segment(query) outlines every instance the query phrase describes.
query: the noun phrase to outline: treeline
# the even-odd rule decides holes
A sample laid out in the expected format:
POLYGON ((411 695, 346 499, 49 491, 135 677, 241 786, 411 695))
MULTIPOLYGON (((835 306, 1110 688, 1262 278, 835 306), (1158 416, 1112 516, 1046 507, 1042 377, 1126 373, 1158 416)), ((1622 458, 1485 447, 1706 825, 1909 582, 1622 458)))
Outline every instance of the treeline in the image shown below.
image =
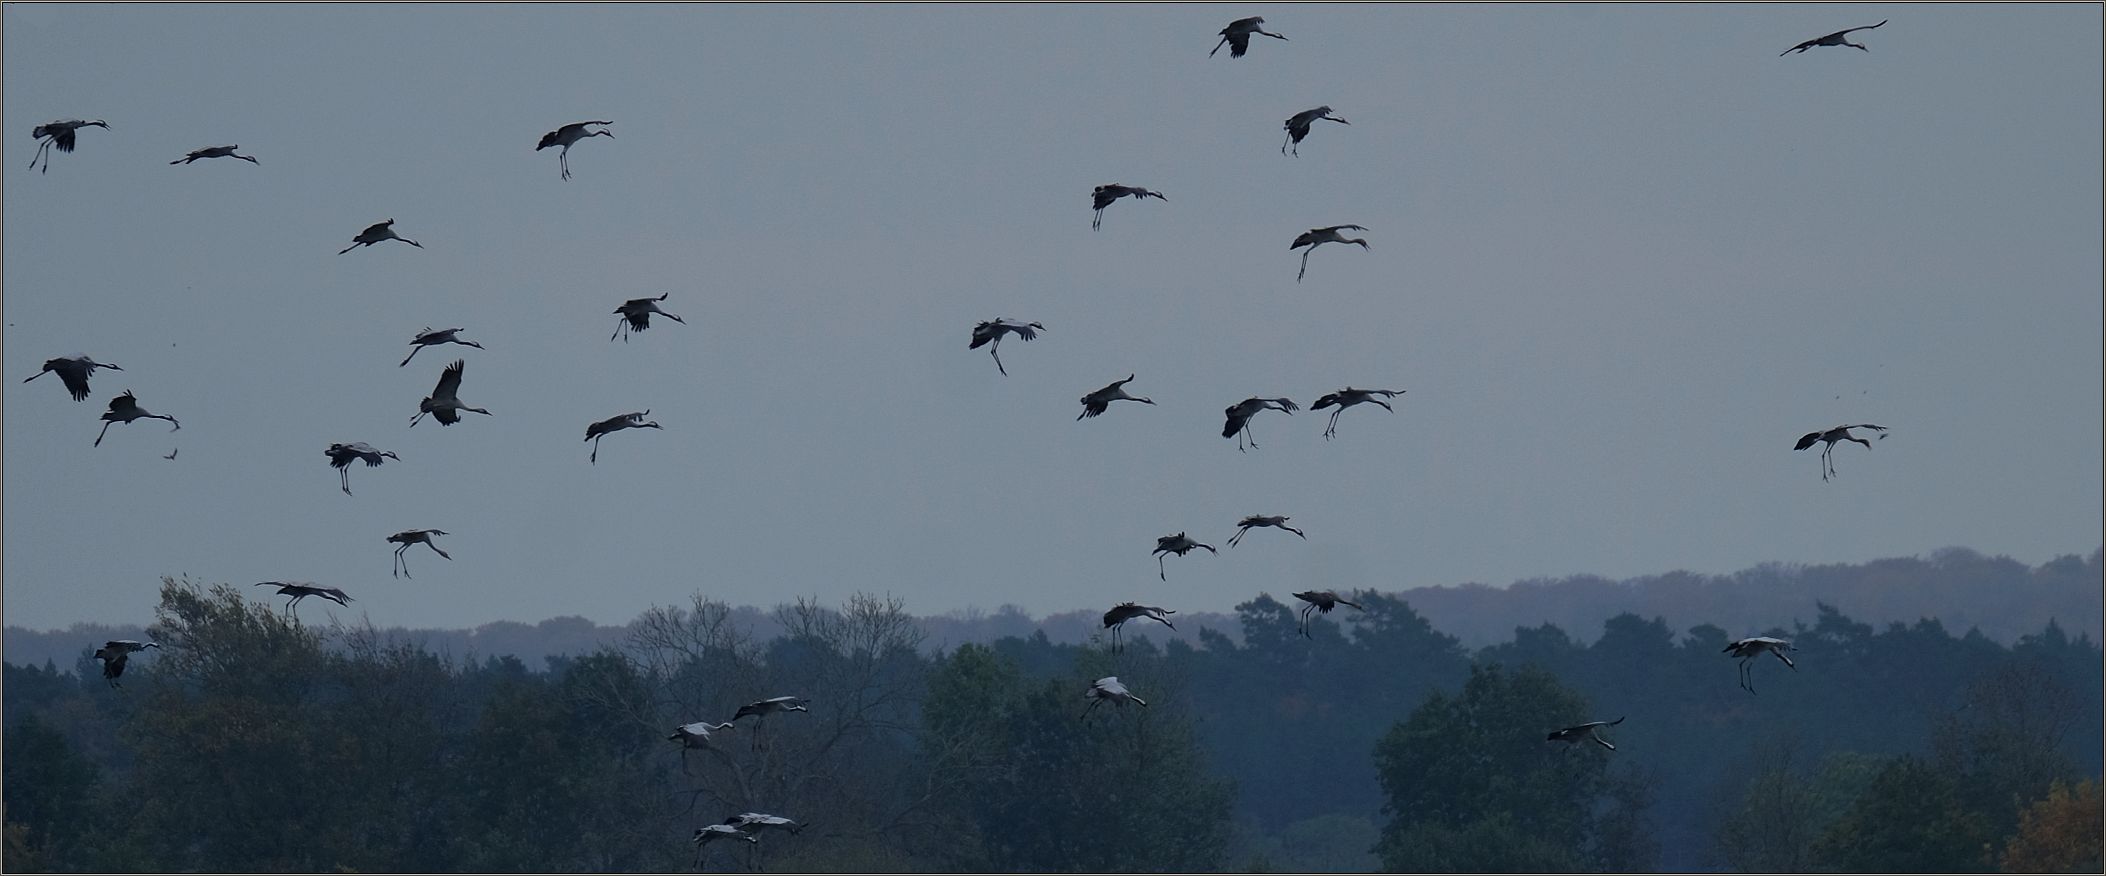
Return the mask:
POLYGON ((1878 624, 1935 617, 1955 631, 1977 630, 1994 640, 2009 644, 2055 620, 2070 634, 2101 641, 2106 609, 2106 551, 2096 550, 2087 558, 2067 554, 2033 568, 2008 557, 1988 557, 1967 548, 1952 547, 1933 552, 1929 558, 1885 558, 1861 564, 1813 565, 1766 563, 1727 576, 1675 572, 1616 581, 1589 575, 1519 581, 1501 589, 1478 584, 1418 588, 1404 594, 1430 619, 1474 648, 1509 640, 1515 627, 1550 623, 1569 630, 1594 630, 1612 616, 1628 612, 1663 619, 1678 628, 1712 622, 1736 630, 1792 625, 1819 600, 1852 617, 1878 624))
POLYGON ((150 634, 165 647, 135 655, 119 689, 106 685, 95 664, 4 666, 0 866, 16 871, 615 871, 720 870, 907 871, 1376 870, 1516 872, 1726 868, 1754 871, 2098 870, 2103 655, 2093 639, 2048 624, 2008 645, 1926 619, 1876 630, 1823 603, 1790 627, 1748 631, 1616 615, 1587 644, 1546 623, 1474 653, 1396 596, 1373 594, 1300 630, 1299 608, 1263 596, 1236 607, 1234 632, 1202 627, 1190 643, 1128 628, 1124 649, 1054 642, 1042 632, 937 650, 900 600, 860 596, 837 608, 798 602, 773 614, 781 635, 757 638, 733 608, 704 599, 646 612, 614 645, 533 668, 510 656, 458 661, 372 629, 304 626, 231 586, 165 580, 150 634), (782 695, 809 697, 810 708, 716 731, 711 747, 685 750, 666 737, 681 723, 729 721, 740 704, 782 695), (694 829, 749 810, 797 819, 804 831, 692 846, 694 829), (1796 670, 1766 656, 1743 691, 1725 642, 1761 631, 1795 640, 1796 670), (1605 735, 1618 749, 1545 742, 1548 729, 1622 717, 1605 735), (1103 706, 1084 716, 1090 680, 1115 674, 1148 705, 1103 706))
MULTIPOLYGON (((1832 605, 1849 616, 1877 624, 1937 617, 1954 630, 1974 629, 2006 645, 2054 620, 2070 634, 2101 641, 2106 609, 2106 552, 2058 557, 2037 567, 1960 548, 1946 548, 1926 558, 1891 558, 1860 564, 1816 565, 1765 564, 1730 575, 1706 576, 1677 572, 1616 581, 1588 575, 1518 581, 1503 589, 1478 584, 1421 587, 1395 592, 1440 628, 1473 649, 1509 641, 1515 628, 1550 623, 1579 636, 1592 635, 1609 618, 1626 613, 1661 618, 1676 628, 1710 622, 1732 630, 1763 629, 1805 618, 1816 600, 1832 605)), ((629 625, 600 625, 572 615, 528 623, 497 621, 471 629, 389 628, 386 633, 449 657, 513 656, 538 669, 546 657, 587 654, 625 639, 629 625)), ((974 608, 918 618, 930 650, 1043 633, 1054 643, 1081 645, 1099 633, 1101 608, 1069 610, 1035 618, 1013 604, 990 610, 974 608)), ((70 663, 92 642, 141 636, 142 626, 80 623, 60 631, 6 627, 3 659, 17 664, 70 663)), ((1183 609, 1178 631, 1157 635, 1196 643, 1197 630, 1205 626, 1238 636, 1234 615, 1183 609)), ((783 633, 774 611, 742 605, 734 609, 736 623, 762 641, 783 633)))

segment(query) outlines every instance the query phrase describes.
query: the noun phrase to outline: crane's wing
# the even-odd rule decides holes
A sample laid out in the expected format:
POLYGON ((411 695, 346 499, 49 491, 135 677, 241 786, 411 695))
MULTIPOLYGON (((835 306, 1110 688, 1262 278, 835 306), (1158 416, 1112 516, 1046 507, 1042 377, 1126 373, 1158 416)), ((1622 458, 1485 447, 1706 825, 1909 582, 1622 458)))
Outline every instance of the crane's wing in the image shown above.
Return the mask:
POLYGON ((135 397, 129 389, 122 394, 112 398, 109 403, 109 411, 113 413, 126 413, 138 409, 135 397))
POLYGON ((465 365, 464 360, 457 360, 445 368, 432 394, 432 398, 436 399, 449 398, 457 398, 456 394, 460 384, 465 365))
POLYGON ((62 367, 53 369, 74 399, 78 401, 86 399, 90 392, 88 382, 89 368, 62 367))
POLYGON ((1859 30, 1873 29, 1884 25, 1888 21, 1883 19, 1880 23, 1869 26, 1861 26, 1843 30, 1829 36, 1839 37, 1845 34, 1859 30))

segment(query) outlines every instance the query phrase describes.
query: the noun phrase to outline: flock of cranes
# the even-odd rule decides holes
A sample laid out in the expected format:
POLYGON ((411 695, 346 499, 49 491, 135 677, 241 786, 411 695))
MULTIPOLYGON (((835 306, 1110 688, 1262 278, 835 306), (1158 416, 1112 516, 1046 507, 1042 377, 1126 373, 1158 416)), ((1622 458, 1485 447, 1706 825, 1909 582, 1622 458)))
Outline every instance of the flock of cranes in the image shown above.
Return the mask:
MULTIPOLYGON (((808 698, 794 696, 779 696, 750 703, 740 707, 730 721, 716 723, 697 721, 675 727, 665 739, 679 743, 683 773, 688 769, 688 751, 700 749, 728 758, 727 754, 715 745, 715 734, 736 729, 738 721, 749 716, 756 716, 751 743, 757 749, 761 744, 761 733, 768 715, 789 712, 809 712, 808 698)), ((791 834, 801 833, 805 826, 791 819, 764 813, 747 812, 696 829, 691 840, 697 849, 696 868, 701 869, 707 844, 713 840, 734 839, 756 844, 761 831, 775 830, 791 834)))
POLYGON ((738 839, 757 847, 759 833, 768 830, 775 830, 793 835, 801 833, 805 826, 791 819, 763 813, 748 812, 726 818, 723 822, 706 825, 697 829, 691 841, 697 846, 696 870, 702 868, 707 843, 720 839, 738 839))
MULTIPOLYGON (((783 696, 749 703, 725 723, 698 721, 677 726, 667 738, 680 744, 684 768, 689 749, 715 749, 713 738, 755 716, 752 745, 759 746, 768 715, 810 710, 804 697, 783 696)), ((466 362, 458 359, 445 367, 431 394, 420 401, 411 429, 428 414, 443 427, 460 422, 465 412, 492 415, 458 397, 466 362)), ((749 811, 695 830, 699 868, 703 846, 719 838, 755 843, 761 830, 802 831, 798 821, 749 811)), ((1236 438, 1239 453, 1259 447, 1250 429, 1251 418, 1269 409, 1291 416, 1301 408, 1288 397, 1252 397, 1226 407, 1222 438, 1236 438)), ((49 359, 24 383, 55 373, 74 402, 87 400, 95 370, 123 368, 80 354, 49 359)), ((29 167, 48 174, 51 150, 72 154, 81 128, 111 128, 106 121, 73 119, 37 125, 32 132, 39 145, 29 167)), ((1006 334, 1030 342, 1047 329, 1042 323, 997 318, 974 325, 968 350, 987 347, 1001 375, 1008 376, 998 350, 1006 334)), ((1371 402, 1395 413, 1390 401, 1405 390, 1347 388, 1321 396, 1309 409, 1332 409, 1323 437, 1335 438, 1339 415, 1352 406, 1371 402)), ((1752 694, 1751 663, 1768 652, 1794 670, 1790 641, 1760 636, 1733 641, 1724 651, 1739 660, 1740 686, 1752 694)), ((603 136, 613 139, 608 120, 566 124, 541 136, 535 151, 557 146, 560 178, 569 181, 568 150, 583 140, 603 136)), ((662 309, 666 294, 627 300, 612 312, 619 317, 610 341, 649 329, 653 314, 684 324, 682 317, 662 309)), ((363 442, 331 443, 324 454, 340 474, 341 492, 350 497, 349 469, 357 461, 374 468, 401 456, 363 442)), ((1309 257, 1321 244, 1334 243, 1370 248, 1367 240, 1343 234, 1368 230, 1357 223, 1312 228, 1295 237, 1289 251, 1304 249, 1295 282, 1305 279, 1309 257)), ((1835 476, 1832 454, 1837 442, 1855 442, 1870 449, 1872 442, 1851 434, 1852 429, 1870 429, 1886 437, 1883 425, 1853 424, 1805 434, 1794 446, 1799 451, 1824 443, 1821 457, 1823 482, 1835 476)), ((1121 649, 1120 630, 1127 622, 1146 618, 1173 630, 1172 609, 1127 601, 1103 613, 1103 626, 1111 633, 1113 651, 1121 649)), ((1285 121, 1281 154, 1299 157, 1299 146, 1319 120, 1351 125, 1326 105, 1295 113, 1285 121)), ((172 431, 182 428, 175 417, 145 411, 129 389, 111 399, 93 446, 99 447, 111 424, 149 418, 170 421, 172 431)), ((1288 41, 1286 36, 1265 30, 1263 17, 1247 17, 1223 27, 1210 57, 1227 45, 1233 59, 1245 56, 1253 34, 1288 41)), ((1136 373, 1082 396, 1077 420, 1100 416, 1117 400, 1156 405, 1151 399, 1126 392, 1136 373)), ((662 428, 645 409, 588 424, 584 438, 593 445, 588 461, 596 465, 600 439, 623 429, 662 428)), ((1104 210, 1121 198, 1169 200, 1162 192, 1111 182, 1092 188, 1092 230, 1101 230, 1104 210)), ((253 586, 274 587, 291 615, 300 601, 313 595, 345 607, 351 599, 341 588, 270 580, 253 586)), ((421 543, 450 562, 451 556, 433 541, 444 529, 411 529, 388 535, 386 541, 395 545, 393 575, 409 577, 405 551, 421 543)), ((1114 675, 1096 679, 1085 693, 1084 719, 1102 703, 1149 705, 1114 675)), ((110 686, 117 686, 129 656, 159 643, 112 639, 94 653, 110 686)), ((1343 605, 1362 612, 1363 606, 1331 590, 1294 592, 1303 605, 1298 616, 1298 632, 1307 638, 1312 617, 1343 605)), ((411 352, 397 365, 404 368, 423 348, 450 343, 484 350, 482 343, 459 337, 464 328, 426 328, 410 340, 411 352)), ((1602 729, 1622 723, 1595 721, 1551 731, 1547 740, 1574 745, 1590 739, 1613 752, 1616 747, 1601 736, 1602 729)), ((1203 548, 1218 556, 1216 549, 1181 532, 1156 539, 1159 579, 1168 581, 1164 558, 1203 548)), ((338 255, 393 239, 421 249, 422 245, 395 232, 393 217, 367 226, 338 255)), ((1288 516, 1244 516, 1226 544, 1233 549, 1252 528, 1278 528, 1307 540, 1304 530, 1287 525, 1288 516)), ((258 158, 238 153, 238 144, 195 149, 168 163, 187 165, 203 159, 232 158, 260 166, 258 158)), ((1787 55, 1821 46, 1867 47, 1847 40, 1848 33, 1884 26, 1880 24, 1846 29, 1804 42, 1782 53, 1787 55)))
MULTIPOLYGON (((1249 426, 1252 417, 1271 409, 1290 415, 1301 409, 1289 398, 1252 396, 1225 408, 1222 437, 1236 439, 1239 453, 1258 446, 1249 426)), ((1318 397, 1309 409, 1331 411, 1323 436, 1334 439, 1340 415, 1353 406, 1372 402, 1394 413, 1390 401, 1406 390, 1347 388, 1318 397)), ((1351 244, 1371 250, 1365 238, 1347 237, 1345 231, 1366 232, 1358 223, 1312 228, 1294 238, 1289 250, 1304 249, 1295 281, 1305 279, 1309 256, 1325 243, 1351 244)), ((1111 633, 1113 651, 1120 650, 1123 625, 1143 617, 1175 630, 1168 617, 1174 610, 1127 600, 1104 612, 1101 624, 1111 633)), ((999 318, 975 325, 968 349, 989 346, 1001 374, 1007 375, 997 349, 1004 334, 1013 333, 1031 341, 1045 326, 999 318)), ((1281 154, 1299 157, 1299 146, 1318 121, 1348 122, 1327 105, 1297 112, 1285 121, 1281 154)), ((1748 676, 1750 660, 1767 650, 1795 669, 1785 652, 1793 647, 1787 640, 1755 636, 1732 643, 1726 650, 1740 659, 1741 687, 1754 692, 1748 676)), ((1112 402, 1123 400, 1155 405, 1150 398, 1129 394, 1124 387, 1138 376, 1133 374, 1083 396, 1077 420, 1104 415, 1112 402)), ((1209 56, 1229 45, 1232 58, 1244 56, 1254 33, 1286 41, 1286 36, 1264 30, 1262 16, 1236 20, 1219 32, 1221 39, 1209 56)), ((1849 429, 1862 428, 1885 432, 1884 427, 1861 423, 1808 434, 1797 442, 1796 450, 1826 441, 1822 459, 1824 482, 1834 475, 1831 452, 1838 441, 1854 441, 1869 448, 1870 442, 1849 434, 1849 429)), ((1164 194, 1141 187, 1110 182, 1092 190, 1092 230, 1101 230, 1103 211, 1122 197, 1168 199, 1164 194)), ((1298 632, 1308 638, 1310 618, 1343 605, 1362 611, 1362 606, 1332 591, 1309 591, 1292 594, 1305 604, 1299 615, 1298 632)), ((1218 556, 1217 549, 1182 532, 1156 538, 1159 579, 1167 581, 1165 557, 1204 549, 1218 556)), ((1549 732, 1548 741, 1575 743, 1590 739, 1613 751, 1616 747, 1600 735, 1602 728, 1621 724, 1623 717, 1614 720, 1589 722, 1549 732)), ((1084 695, 1091 701, 1083 716, 1108 699, 1122 705, 1128 699, 1146 706, 1114 675, 1097 680, 1084 695)), ((1253 527, 1276 527, 1306 539, 1304 531, 1287 525, 1287 516, 1250 515, 1242 519, 1227 544, 1233 549, 1253 527)), ((1802 43, 1785 54, 1818 46, 1864 46, 1846 41, 1847 33, 1870 28, 1852 28, 1802 43)))

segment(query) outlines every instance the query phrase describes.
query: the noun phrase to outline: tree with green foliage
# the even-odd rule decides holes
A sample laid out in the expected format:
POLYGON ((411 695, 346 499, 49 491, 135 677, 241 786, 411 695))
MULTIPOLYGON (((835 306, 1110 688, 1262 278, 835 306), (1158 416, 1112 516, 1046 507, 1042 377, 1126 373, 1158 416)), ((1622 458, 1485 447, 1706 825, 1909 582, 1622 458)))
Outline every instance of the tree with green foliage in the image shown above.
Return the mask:
POLYGON ((1383 737, 1374 750, 1378 773, 1388 801, 1384 809, 1390 818, 1375 849, 1386 869, 1411 872, 1536 872, 1650 868, 1641 813, 1643 789, 1625 789, 1607 773, 1611 752, 1594 745, 1571 747, 1546 743, 1546 731, 1591 720, 1585 700, 1543 669, 1527 666, 1515 670, 1496 664, 1473 666, 1459 696, 1436 693, 1383 737))
POLYGON ((71 746, 64 737, 31 714, 15 722, 0 740, 0 820, 6 825, 6 845, 0 865, 11 872, 38 872, 86 869, 84 849, 90 833, 102 819, 97 809, 100 777, 98 769, 71 746))
MULTIPOLYGON (((924 720, 925 752, 966 769, 972 780, 959 783, 947 804, 952 820, 971 829, 957 849, 971 852, 973 859, 945 862, 968 870, 1069 872, 1204 871, 1220 868, 1227 843, 1233 787, 1205 770, 1192 727, 1172 689, 1149 687, 1141 670, 1121 669, 1122 678, 1151 705, 1099 708, 1085 718, 1087 677, 1110 668, 1101 652, 1085 652, 1080 674, 1019 684, 1020 669, 987 649, 966 645, 941 662, 932 675, 924 720)), ((1145 663, 1128 653, 1129 666, 1145 663)))
MULTIPOLYGON (((1370 817, 1382 803, 1381 789, 1359 753, 1367 751, 1395 719, 1435 689, 1460 684, 1468 672, 1469 657, 1457 640, 1436 630, 1402 598, 1369 591, 1353 595, 1364 611, 1343 610, 1313 617, 1307 638, 1298 633, 1297 609, 1263 594, 1236 607, 1244 638, 1240 646, 1215 630, 1201 629, 1203 648, 1176 662, 1191 667, 1192 711, 1215 717, 1197 728, 1218 763, 1236 765, 1241 810, 1255 817, 1260 830, 1277 830, 1326 812, 1370 817)), ((1165 657, 1186 646, 1174 640, 1165 657)), ((1288 867, 1285 857, 1274 856, 1274 865, 1288 867)))
POLYGON ((783 635, 761 645, 737 627, 730 607, 695 593, 690 608, 652 608, 633 627, 624 651, 640 684, 634 692, 608 691, 607 707, 658 740, 651 758, 660 777, 640 796, 671 800, 682 829, 662 833, 659 844, 694 855, 688 839, 695 827, 749 810, 824 822, 824 829, 803 831, 794 840, 776 834, 732 853, 752 856, 751 865, 804 869, 852 867, 911 870, 919 866, 913 838, 929 836, 926 815, 941 779, 913 755, 928 662, 918 652, 924 635, 901 599, 856 593, 837 609, 801 598, 774 613, 783 635), (686 751, 665 739, 671 728, 695 721, 728 722, 744 704, 785 695, 806 698, 809 710, 744 722, 717 732, 708 747, 686 751))
POLYGON ((2043 798, 2056 781, 2077 779, 2075 765, 2062 749, 2064 738, 2077 720, 2076 694, 2060 682, 2042 661, 2007 658, 1971 679, 1962 691, 1960 704, 1940 720, 1932 736, 1932 753, 1938 767, 1957 778, 1962 805, 1986 819, 1986 830, 1999 841, 2017 832, 2021 809, 2029 802, 2043 798))
POLYGON ((310 871, 336 868, 333 854, 293 825, 322 825, 335 816, 333 803, 320 792, 344 781, 329 758, 346 743, 338 728, 318 719, 328 701, 337 697, 322 633, 247 597, 240 589, 222 583, 210 587, 163 578, 154 636, 164 645, 151 683, 126 685, 152 704, 145 717, 127 723, 122 734, 139 756, 135 785, 155 789, 121 825, 163 868, 246 871, 310 871))
POLYGON ((499 679, 459 747, 453 820, 459 870, 496 872, 666 870, 685 866, 689 859, 665 840, 682 828, 677 804, 661 790, 662 776, 653 763, 665 740, 610 704, 644 696, 644 684, 625 655, 604 651, 562 661, 549 674, 499 679))
POLYGON ((1380 839, 1380 829, 1371 818, 1340 813, 1330 813, 1296 821, 1282 828, 1276 835, 1278 850, 1273 859, 1286 872, 1334 873, 1347 872, 1374 872, 1381 864, 1371 850, 1380 839))
POLYGON ((1496 644, 1479 650, 1476 658, 1480 663, 1501 664, 1515 667, 1534 666, 1552 672, 1571 667, 1581 660, 1586 648, 1574 641, 1563 629, 1548 623, 1533 627, 1516 627, 1512 641, 1496 644))
POLYGON ((1744 786, 1728 793, 1732 802, 1723 808, 1727 812, 1715 832, 1716 852, 1724 864, 1739 872, 1806 872, 1814 867, 1813 846, 1818 837, 1845 814, 1884 766, 1883 758, 1848 752, 1829 754, 1807 775, 1799 760, 1805 743, 1799 734, 1786 729, 1779 735, 1754 741, 1755 774, 1744 786))
POLYGON ((1849 810, 1817 839, 1811 852, 1818 867, 1849 872, 1934 873, 1980 871, 1987 867, 1990 833, 1985 817, 1962 806, 1957 779, 1934 764, 1910 754, 1889 759, 1849 810))

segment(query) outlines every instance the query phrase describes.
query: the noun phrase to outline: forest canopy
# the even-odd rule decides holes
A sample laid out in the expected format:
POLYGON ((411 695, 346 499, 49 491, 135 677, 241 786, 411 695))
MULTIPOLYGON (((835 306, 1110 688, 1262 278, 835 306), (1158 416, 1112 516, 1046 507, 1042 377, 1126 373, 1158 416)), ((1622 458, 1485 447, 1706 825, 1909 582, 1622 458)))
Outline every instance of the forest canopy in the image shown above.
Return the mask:
POLYGON ((800 870, 855 871, 1649 870, 2050 870, 2098 860, 2102 666, 2099 644, 2051 623, 2009 645, 1926 618, 1876 629, 1820 602, 1795 624, 1756 631, 1617 614, 1583 640, 1549 622, 1517 627, 1507 641, 1472 650, 1395 595, 1368 593, 1302 627, 1300 607, 1263 595, 1236 606, 1232 631, 1201 624, 1191 642, 1129 627, 1116 649, 1108 636, 1057 644, 1042 633, 936 648, 902 599, 860 593, 840 606, 803 601, 777 608, 765 639, 706 594, 644 613, 618 642, 533 666, 507 655, 455 659, 401 634, 302 619, 235 586, 164 578, 149 637, 162 647, 133 654, 122 677, 107 680, 85 641, 71 665, 4 665, 4 862, 8 870, 535 871, 800 870), (1761 655, 1746 691, 1726 643, 1747 634, 1791 639, 1794 666, 1761 655), (798 828, 697 846, 695 832, 748 812, 785 817, 798 828), (1562 726, 1620 719, 1596 744, 1547 741, 1562 726), (1091 705, 1084 691, 1114 675, 1134 699, 1091 705), (734 719, 742 706, 789 695, 807 708, 734 719), (684 743, 677 727, 706 721, 707 742, 684 743))

